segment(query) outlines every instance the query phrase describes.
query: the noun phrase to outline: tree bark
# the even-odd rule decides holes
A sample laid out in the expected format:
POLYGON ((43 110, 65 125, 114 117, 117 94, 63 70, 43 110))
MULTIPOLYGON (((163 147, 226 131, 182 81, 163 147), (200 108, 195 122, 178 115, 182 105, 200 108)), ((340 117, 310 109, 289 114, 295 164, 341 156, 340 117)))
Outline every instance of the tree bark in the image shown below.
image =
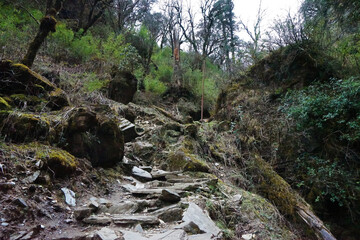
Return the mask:
POLYGON ((203 121, 204 109, 204 86, 206 70, 206 57, 203 56, 202 59, 202 89, 201 106, 201 117, 200 121, 203 121))
POLYGON ((55 32, 56 30, 56 24, 57 22, 54 16, 55 15, 48 15, 41 20, 40 27, 38 32, 34 39, 30 44, 27 52, 22 61, 22 63, 30 68, 32 67, 34 61, 38 51, 43 43, 50 32, 55 32))

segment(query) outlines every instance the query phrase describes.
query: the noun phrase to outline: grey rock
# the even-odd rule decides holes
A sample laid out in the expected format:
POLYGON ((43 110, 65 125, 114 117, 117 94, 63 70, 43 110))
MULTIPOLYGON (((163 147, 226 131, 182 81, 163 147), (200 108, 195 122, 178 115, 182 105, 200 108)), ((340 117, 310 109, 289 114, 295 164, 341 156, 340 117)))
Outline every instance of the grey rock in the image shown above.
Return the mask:
POLYGON ((92 214, 93 210, 93 208, 87 207, 80 207, 82 208, 78 208, 74 210, 74 215, 75 219, 80 220, 81 220, 88 217, 92 214))
POLYGON ((180 221, 182 217, 183 209, 182 209, 178 207, 174 207, 176 208, 167 209, 169 210, 165 211, 158 215, 158 218, 164 221, 165 222, 171 222, 180 221))
POLYGON ((191 221, 197 225, 201 231, 212 234, 216 236, 220 233, 220 230, 206 213, 198 206, 194 203, 190 203, 188 208, 185 212, 182 220, 185 222, 191 222, 191 221))
POLYGON ((105 227, 100 230, 95 232, 94 236, 94 240, 120 240, 120 237, 117 236, 114 230, 105 227))
POLYGON ((87 218, 83 219, 83 222, 90 224, 99 225, 107 225, 111 223, 112 221, 112 220, 109 216, 97 215, 93 215, 87 218))
POLYGON ((139 189, 131 192, 133 196, 139 197, 143 197, 152 198, 159 197, 161 195, 162 191, 162 189, 139 189))
POLYGON ((131 141, 135 139, 138 135, 135 128, 135 125, 128 120, 126 119, 122 119, 119 124, 119 127, 122 132, 123 132, 124 138, 124 142, 126 143, 131 141))
POLYGON ((76 206, 75 193, 71 190, 67 188, 61 188, 61 189, 65 196, 65 200, 66 204, 68 204, 70 206, 76 206))
POLYGON ((142 181, 151 181, 152 179, 152 177, 150 173, 146 171, 135 166, 132 169, 132 175, 136 178, 137 178, 142 181))
POLYGON ((208 233, 203 233, 205 234, 190 235, 188 239, 189 240, 206 240, 217 239, 219 238, 214 238, 214 236, 212 234, 208 233))
POLYGON ((201 231, 198 225, 191 221, 189 222, 185 222, 175 227, 175 229, 183 229, 186 233, 193 234, 200 234, 205 232, 201 231))
POLYGON ((134 227, 134 231, 141 233, 145 232, 144 231, 141 225, 142 224, 138 224, 134 227))
POLYGON ((124 240, 150 240, 147 238, 143 237, 140 233, 128 231, 122 230, 123 236, 124 240))
POLYGON ((115 224, 124 225, 132 225, 136 224, 149 225, 157 225, 160 223, 157 217, 153 216, 137 215, 113 215, 112 219, 115 224))
POLYGON ((25 200, 21 198, 17 198, 19 199, 14 200, 14 204, 15 204, 19 206, 24 208, 28 208, 29 207, 25 200))
POLYGON ((35 182, 40 175, 41 172, 39 171, 37 171, 30 176, 22 180, 23 183, 31 183, 35 182))
POLYGON ((133 153, 140 158, 146 160, 150 159, 150 158, 153 154, 155 150, 154 145, 148 142, 135 142, 133 145, 133 153))
POLYGON ((97 198, 93 197, 90 198, 90 203, 88 205, 89 207, 97 209, 97 207, 98 209, 100 205, 99 204, 97 200, 97 198))
POLYGON ((136 202, 132 201, 127 201, 115 204, 114 204, 108 208, 109 207, 103 206, 102 205, 99 209, 99 213, 103 213, 118 214, 128 214, 135 213, 138 209, 138 205, 136 202))
POLYGON ((162 190, 161 197, 160 195, 159 199, 166 202, 174 203, 179 202, 181 198, 179 194, 174 191, 167 189, 163 189, 165 190, 162 190))
POLYGON ((172 230, 165 232, 166 233, 156 235, 150 238, 150 240, 187 240, 188 238, 185 232, 186 231, 180 230, 172 230))

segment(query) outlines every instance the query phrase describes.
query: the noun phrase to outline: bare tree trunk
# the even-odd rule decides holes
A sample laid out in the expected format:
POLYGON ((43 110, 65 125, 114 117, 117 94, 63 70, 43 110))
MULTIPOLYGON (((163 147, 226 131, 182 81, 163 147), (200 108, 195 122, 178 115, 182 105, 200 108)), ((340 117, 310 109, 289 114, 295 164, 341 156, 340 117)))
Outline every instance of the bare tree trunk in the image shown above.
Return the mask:
POLYGON ((34 61, 38 51, 43 43, 50 32, 55 32, 56 30, 56 26, 57 22, 55 18, 56 14, 61 10, 62 6, 62 0, 56 0, 54 5, 53 0, 48 0, 47 3, 46 16, 41 20, 39 29, 37 34, 34 39, 30 44, 28 50, 26 54, 21 62, 30 68, 32 67, 34 61))
POLYGON ((181 66, 180 59, 180 46, 179 35, 179 31, 175 29, 173 35, 173 42, 174 48, 173 53, 174 63, 173 76, 173 80, 175 84, 177 87, 181 87, 183 85, 182 82, 181 66))
POLYGON ((33 41, 30 44, 27 52, 22 61, 22 63, 30 68, 32 67, 34 61, 38 51, 43 43, 50 32, 55 32, 56 30, 56 24, 57 22, 55 18, 55 14, 51 11, 50 15, 45 16, 41 21, 39 30, 33 41))
POLYGON ((206 73, 206 59, 203 55, 202 62, 202 89, 201 106, 201 117, 200 121, 203 121, 204 109, 204 85, 206 73))

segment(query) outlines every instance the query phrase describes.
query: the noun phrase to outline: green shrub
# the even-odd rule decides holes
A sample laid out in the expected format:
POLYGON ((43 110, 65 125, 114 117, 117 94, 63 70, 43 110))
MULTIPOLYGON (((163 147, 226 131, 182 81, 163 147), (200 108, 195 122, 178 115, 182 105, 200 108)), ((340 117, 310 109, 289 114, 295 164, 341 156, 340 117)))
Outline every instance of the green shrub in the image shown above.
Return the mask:
POLYGON ((326 206, 329 202, 335 203, 340 207, 344 207, 352 213, 355 218, 360 217, 357 213, 360 209, 360 171, 360 123, 360 80, 357 78, 350 78, 346 80, 332 80, 327 83, 317 83, 299 91, 294 91, 287 94, 282 109, 296 124, 296 130, 302 133, 304 139, 303 144, 304 148, 299 150, 300 157, 295 163, 293 171, 296 179, 295 185, 300 188, 310 201, 320 208, 326 206))
MULTIPOLYGON (((0 57, 9 58, 13 59, 15 58, 21 58, 25 55, 28 45, 32 39, 38 27, 37 23, 30 17, 29 13, 4 4, 0 2, 0 57)), ((36 10, 29 9, 29 11, 37 20, 41 19, 43 15, 40 11, 36 10)))
POLYGON ((151 78, 151 76, 149 75, 147 76, 146 76, 144 80, 145 90, 148 91, 152 92, 158 95, 162 95, 167 89, 166 85, 157 78, 151 78))

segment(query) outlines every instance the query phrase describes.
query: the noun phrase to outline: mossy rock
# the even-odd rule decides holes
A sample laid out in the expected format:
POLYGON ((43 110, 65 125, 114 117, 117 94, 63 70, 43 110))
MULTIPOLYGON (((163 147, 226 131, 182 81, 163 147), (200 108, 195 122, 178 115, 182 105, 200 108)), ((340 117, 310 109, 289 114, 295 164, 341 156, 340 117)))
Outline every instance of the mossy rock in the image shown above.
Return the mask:
POLYGON ((22 94, 14 94, 10 96, 10 98, 12 101, 12 105, 15 107, 19 108, 23 108, 26 106, 31 108, 29 109, 31 109, 36 106, 41 105, 43 102, 45 105, 46 101, 46 100, 42 98, 37 97, 37 96, 22 94))
POLYGON ((58 110, 62 109, 62 108, 70 105, 69 100, 67 95, 62 89, 58 88, 55 89, 55 90, 49 93, 49 98, 48 108, 49 106, 51 110, 58 110))
POLYGON ((134 75, 132 73, 128 72, 118 71, 116 71, 112 73, 112 79, 109 84, 109 98, 119 102, 122 103, 127 104, 132 101, 137 90, 137 85, 138 81, 134 75))
POLYGON ((53 176, 61 178, 68 175, 72 173, 76 170, 78 163, 75 157, 66 151, 56 148, 45 146, 41 146, 43 147, 37 147, 36 150, 35 158, 39 160, 42 160, 46 165, 48 167, 53 171, 55 175, 53 176))
POLYGON ((4 98, 0 97, 0 110, 10 110, 11 108, 11 107, 8 103, 4 98))
POLYGON ((50 123, 45 119, 39 115, 29 113, 25 113, 5 111, 0 112, 1 136, 5 138, 6 141, 16 143, 21 143, 30 142, 36 140, 43 141, 47 138, 50 128, 50 123))
POLYGON ((56 89, 55 85, 48 80, 37 73, 33 71, 26 66, 22 64, 16 64, 9 60, 5 60, 0 62, 0 82, 1 84, 0 89, 0 93, 8 95, 17 94, 23 94, 39 96, 39 97, 47 95, 47 93, 55 90, 56 89))
POLYGON ((176 171, 181 170, 193 172, 207 172, 209 171, 209 167, 204 161, 200 159, 195 155, 187 153, 186 152, 181 150, 177 150, 177 151, 170 153, 168 157, 167 164, 169 170, 172 171, 176 171))
POLYGON ((123 134, 115 121, 109 118, 104 115, 100 115, 84 108, 79 108, 70 116, 65 133, 66 144, 64 147, 75 156, 87 158, 91 161, 93 166, 111 167, 122 160, 124 153, 124 141, 123 134))

